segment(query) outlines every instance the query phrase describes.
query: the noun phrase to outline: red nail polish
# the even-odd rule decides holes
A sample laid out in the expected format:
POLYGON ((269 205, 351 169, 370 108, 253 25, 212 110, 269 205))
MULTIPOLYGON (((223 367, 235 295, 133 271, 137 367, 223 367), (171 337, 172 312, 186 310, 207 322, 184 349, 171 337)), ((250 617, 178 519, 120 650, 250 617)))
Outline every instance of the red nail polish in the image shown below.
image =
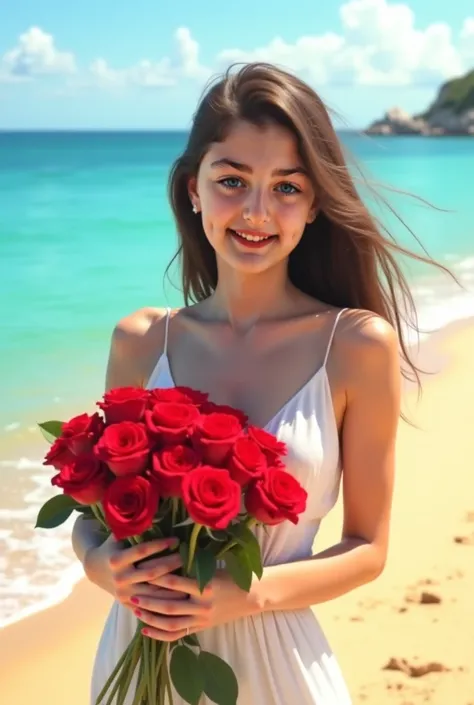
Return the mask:
POLYGON ((135 597, 131 597, 130 601, 134 604, 139 604, 139 598, 135 597))
POLYGON ((142 629, 142 632, 140 632, 144 635, 148 635, 148 630, 146 629, 142 629))
POLYGON ((141 617, 142 613, 139 609, 135 609, 134 612, 134 613, 137 617, 141 617))

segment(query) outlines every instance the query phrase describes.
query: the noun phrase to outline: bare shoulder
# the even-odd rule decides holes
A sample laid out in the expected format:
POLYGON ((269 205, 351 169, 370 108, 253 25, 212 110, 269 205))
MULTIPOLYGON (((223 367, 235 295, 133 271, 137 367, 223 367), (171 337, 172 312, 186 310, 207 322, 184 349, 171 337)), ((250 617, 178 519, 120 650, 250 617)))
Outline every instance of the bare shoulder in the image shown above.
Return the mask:
POLYGON ((337 337, 337 357, 345 372, 344 376, 349 387, 357 386, 361 383, 365 385, 370 381, 376 384, 388 383, 400 374, 400 348, 398 334, 392 324, 382 317, 372 312, 360 309, 353 309, 343 314, 337 337))
POLYGON ((353 309, 343 313, 343 324, 340 328, 340 335, 341 343, 349 347, 357 354, 376 355, 383 354, 383 351, 389 353, 395 349, 398 353, 399 345, 399 341, 397 332, 390 322, 381 316, 370 311, 359 309, 353 309))
POLYGON ((141 340, 159 327, 163 323, 166 318, 167 309, 163 308, 144 307, 125 316, 119 320, 115 326, 113 333, 113 337, 119 344, 132 345, 141 340))
POLYGON ((156 361, 163 350, 167 309, 163 308, 144 307, 125 316, 118 321, 112 332, 106 378, 106 389, 122 386, 140 386, 146 383, 156 361))

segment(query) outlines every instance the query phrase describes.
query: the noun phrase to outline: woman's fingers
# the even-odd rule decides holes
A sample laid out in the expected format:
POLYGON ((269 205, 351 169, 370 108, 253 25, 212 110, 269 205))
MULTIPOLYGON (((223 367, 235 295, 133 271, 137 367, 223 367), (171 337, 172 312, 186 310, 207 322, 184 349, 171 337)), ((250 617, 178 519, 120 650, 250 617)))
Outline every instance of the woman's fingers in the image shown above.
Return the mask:
POLYGON ((180 591, 197 598, 204 599, 210 598, 213 592, 212 587, 210 584, 205 587, 202 594, 196 580, 176 575, 164 574, 162 576, 156 577, 152 583, 158 586, 172 589, 176 591, 180 591))
POLYGON ((139 583, 141 584, 130 585, 122 592, 119 590, 116 595, 118 600, 128 607, 135 609, 138 603, 132 601, 132 597, 137 598, 140 602, 147 598, 151 598, 159 600, 180 601, 185 600, 189 597, 184 593, 157 587, 147 583, 139 583))
POLYGON ((142 565, 136 568, 128 565, 127 568, 119 573, 115 572, 115 579, 117 583, 137 583, 154 581, 173 571, 182 566, 182 560, 180 555, 176 553, 161 558, 151 559, 142 565))
POLYGON ((114 571, 119 572, 134 565, 136 562, 141 561, 154 555, 176 546, 178 541, 172 538, 170 539, 158 539, 144 542, 135 546, 128 548, 119 548, 113 551, 109 559, 110 568, 114 571))
POLYGON ((174 639, 181 637, 176 634, 186 634, 189 629, 189 632, 197 629, 199 624, 203 623, 202 616, 199 620, 196 616, 176 616, 171 618, 165 615, 161 615, 144 609, 138 609, 134 611, 136 616, 144 623, 146 629, 149 627, 174 635, 174 639))
POLYGON ((211 613, 212 608, 211 603, 199 602, 192 599, 171 600, 165 597, 161 600, 159 595, 147 595, 149 596, 140 595, 137 590, 137 594, 133 596, 132 601, 137 607, 136 614, 140 617, 139 612, 169 616, 176 616, 180 617, 184 615, 189 617, 195 615, 200 616, 205 620, 211 613))

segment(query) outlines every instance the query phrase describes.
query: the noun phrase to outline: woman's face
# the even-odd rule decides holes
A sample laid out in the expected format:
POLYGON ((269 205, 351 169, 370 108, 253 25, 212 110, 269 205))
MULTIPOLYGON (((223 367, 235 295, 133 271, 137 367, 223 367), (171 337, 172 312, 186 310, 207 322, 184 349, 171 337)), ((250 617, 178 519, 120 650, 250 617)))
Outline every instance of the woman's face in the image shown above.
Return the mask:
POLYGON ((197 177, 189 181, 189 192, 191 200, 199 212, 195 217, 202 217, 204 231, 217 256, 233 269, 248 273, 257 273, 272 267, 286 259, 301 239, 306 224, 313 221, 316 214, 315 193, 299 156, 295 138, 289 130, 275 124, 259 127, 244 121, 238 121, 224 141, 212 144, 201 163, 197 177))

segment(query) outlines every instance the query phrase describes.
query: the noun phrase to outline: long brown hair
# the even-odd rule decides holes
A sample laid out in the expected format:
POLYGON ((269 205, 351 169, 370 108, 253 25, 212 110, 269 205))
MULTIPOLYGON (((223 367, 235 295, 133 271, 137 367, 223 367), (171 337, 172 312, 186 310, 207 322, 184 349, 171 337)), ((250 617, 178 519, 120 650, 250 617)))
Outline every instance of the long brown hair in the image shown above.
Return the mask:
POLYGON ((179 257, 185 303, 203 300, 212 294, 217 284, 216 256, 204 233, 201 220, 192 213, 188 190, 189 177, 197 175, 201 160, 212 143, 223 141, 236 120, 244 120, 259 126, 274 122, 290 130, 296 137, 300 155, 313 183, 319 202, 319 214, 314 222, 307 225, 299 243, 289 257, 288 271, 291 282, 304 293, 330 305, 368 310, 388 320, 398 332, 402 356, 409 369, 402 372, 406 378, 415 378, 420 386, 419 370, 409 356, 402 323, 418 331, 415 303, 408 284, 393 253, 398 253, 435 266, 452 276, 449 270, 429 257, 416 254, 397 244, 384 225, 371 214, 358 193, 340 142, 331 121, 328 110, 315 91, 298 78, 272 65, 261 63, 245 64, 236 71, 232 65, 221 78, 205 92, 195 114, 185 150, 173 165, 169 181, 169 196, 180 239, 178 251, 172 261, 179 257))

